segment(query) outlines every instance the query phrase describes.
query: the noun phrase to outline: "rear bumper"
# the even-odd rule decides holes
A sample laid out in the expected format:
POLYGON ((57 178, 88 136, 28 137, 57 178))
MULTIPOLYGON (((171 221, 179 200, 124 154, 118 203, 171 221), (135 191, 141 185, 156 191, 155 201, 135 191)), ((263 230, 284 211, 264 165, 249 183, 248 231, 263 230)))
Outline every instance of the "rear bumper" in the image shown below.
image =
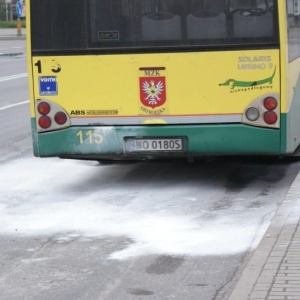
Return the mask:
POLYGON ((212 155, 256 155, 260 154, 269 155, 280 155, 280 130, 253 127, 240 124, 198 125, 189 125, 171 126, 167 125, 159 126, 109 126, 105 127, 99 126, 85 126, 71 127, 63 130, 37 134, 35 128, 35 120, 32 118, 34 155, 41 157, 59 157, 85 159, 133 159, 138 158, 175 156, 180 157, 212 155), (124 139, 129 137, 162 138, 182 137, 184 141, 184 148, 182 152, 131 153, 126 151, 124 144, 124 139))

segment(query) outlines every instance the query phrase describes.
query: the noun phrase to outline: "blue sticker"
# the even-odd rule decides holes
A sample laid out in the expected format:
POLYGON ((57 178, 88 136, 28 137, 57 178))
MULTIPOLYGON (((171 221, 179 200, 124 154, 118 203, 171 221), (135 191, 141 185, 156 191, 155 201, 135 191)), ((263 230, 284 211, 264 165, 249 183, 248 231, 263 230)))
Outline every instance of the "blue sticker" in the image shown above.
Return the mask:
POLYGON ((58 93, 57 83, 56 76, 42 76, 44 77, 39 77, 39 94, 42 95, 48 95, 46 96, 53 95, 57 95, 58 93))

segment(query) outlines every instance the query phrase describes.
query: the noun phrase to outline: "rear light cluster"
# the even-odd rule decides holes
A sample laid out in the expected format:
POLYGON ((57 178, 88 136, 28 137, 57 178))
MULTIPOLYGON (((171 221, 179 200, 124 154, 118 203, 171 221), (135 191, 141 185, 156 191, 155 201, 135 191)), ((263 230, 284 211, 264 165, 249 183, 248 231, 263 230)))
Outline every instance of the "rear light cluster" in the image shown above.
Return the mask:
POLYGON ((50 101, 46 100, 38 100, 36 106, 38 131, 44 131, 55 130, 63 128, 70 126, 70 122, 69 118, 67 114, 61 107, 54 103, 50 101))
POLYGON ((263 117, 265 122, 270 125, 274 124, 277 122, 278 118, 277 114, 274 110, 277 108, 278 104, 277 99, 274 97, 266 97, 264 100, 264 106, 267 111, 265 112, 264 113, 263 117))
POLYGON ((279 126, 279 97, 276 93, 268 96, 261 97, 252 102, 246 109, 241 122, 257 126, 268 127, 278 128, 279 126))

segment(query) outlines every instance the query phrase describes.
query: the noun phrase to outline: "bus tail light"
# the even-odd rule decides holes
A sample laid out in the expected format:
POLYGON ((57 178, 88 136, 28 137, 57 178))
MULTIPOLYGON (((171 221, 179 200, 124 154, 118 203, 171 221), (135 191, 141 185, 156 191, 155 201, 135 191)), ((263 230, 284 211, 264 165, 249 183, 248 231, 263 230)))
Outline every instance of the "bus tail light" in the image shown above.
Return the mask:
POLYGON ((42 99, 38 99, 36 102, 36 110, 37 124, 37 128, 38 132, 42 132, 62 129, 71 126, 70 118, 63 108, 51 101, 42 99))
POLYGON ((276 108, 278 104, 276 98, 272 97, 266 97, 264 100, 264 107, 268 110, 272 110, 276 109, 276 108))
POLYGON ((268 111, 264 113, 264 120, 267 124, 272 125, 270 124, 275 124, 278 118, 277 115, 274 111, 268 111))
POLYGON ((45 115, 49 114, 50 110, 50 105, 46 102, 40 102, 37 107, 37 110, 41 115, 45 116, 45 115))
POLYGON ((246 108, 242 117, 242 123, 250 125, 264 127, 279 128, 280 124, 279 119, 280 114, 279 95, 277 94, 271 94, 269 95, 261 96, 250 103, 246 108))
POLYGON ((38 123, 40 127, 44 129, 48 129, 51 125, 51 121, 50 117, 46 116, 42 115, 44 116, 42 116, 38 119, 38 123))
POLYGON ((54 117, 55 122, 60 125, 62 125, 66 123, 67 121, 67 117, 66 113, 59 111, 61 112, 57 112, 54 117))

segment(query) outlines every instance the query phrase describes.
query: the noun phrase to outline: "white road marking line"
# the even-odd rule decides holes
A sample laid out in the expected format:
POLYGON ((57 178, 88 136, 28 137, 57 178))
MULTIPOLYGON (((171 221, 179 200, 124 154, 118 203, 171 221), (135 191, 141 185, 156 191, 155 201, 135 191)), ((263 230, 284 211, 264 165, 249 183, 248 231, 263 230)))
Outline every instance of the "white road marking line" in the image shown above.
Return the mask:
POLYGON ((28 73, 22 73, 20 74, 12 75, 4 77, 0 77, 0 82, 5 81, 16 79, 23 78, 23 77, 27 77, 28 75, 28 73))
POLYGON ((4 106, 5 107, 0 107, 0 111, 8 109, 21 105, 29 103, 29 100, 27 100, 22 102, 21 102, 10 105, 4 106))

